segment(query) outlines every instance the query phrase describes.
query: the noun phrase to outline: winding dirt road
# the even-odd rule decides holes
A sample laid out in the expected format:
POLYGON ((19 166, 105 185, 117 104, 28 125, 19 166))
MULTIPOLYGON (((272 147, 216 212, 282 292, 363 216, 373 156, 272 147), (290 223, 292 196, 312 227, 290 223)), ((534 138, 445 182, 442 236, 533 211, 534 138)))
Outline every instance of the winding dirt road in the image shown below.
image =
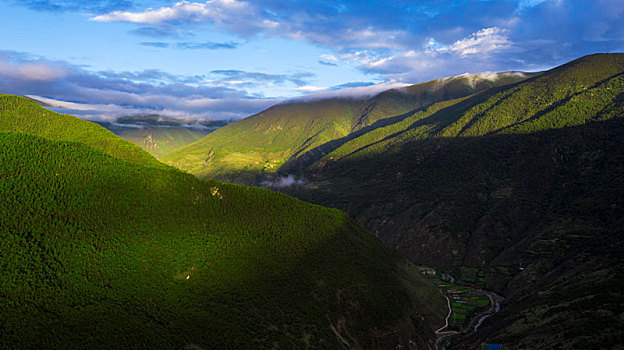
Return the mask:
POLYGON ((446 295, 447 303, 449 309, 449 313, 446 318, 444 326, 434 332, 438 335, 434 344, 434 348, 437 350, 446 350, 446 345, 443 341, 454 335, 461 334, 466 334, 472 332, 476 332, 478 328, 485 319, 500 311, 500 304, 504 299, 503 297, 498 295, 494 292, 483 290, 484 294, 490 299, 490 307, 489 309, 474 316, 463 331, 450 331, 442 332, 442 330, 448 327, 448 321, 452 312, 450 300, 446 295), (441 343, 443 347, 440 347, 441 343), (476 323, 476 325, 472 326, 476 323))

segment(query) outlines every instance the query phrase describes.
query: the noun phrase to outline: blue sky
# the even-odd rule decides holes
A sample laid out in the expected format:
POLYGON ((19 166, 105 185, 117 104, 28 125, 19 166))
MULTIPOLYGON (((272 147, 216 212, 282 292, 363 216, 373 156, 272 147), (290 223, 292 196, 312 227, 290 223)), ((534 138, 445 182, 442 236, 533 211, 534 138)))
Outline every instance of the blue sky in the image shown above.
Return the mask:
POLYGON ((196 1, 144 0, 0 0, 0 92, 36 96, 91 119, 103 119, 138 113, 154 113, 181 118, 231 119, 243 117, 285 100, 308 94, 370 94, 386 88, 465 73, 514 70, 529 71, 544 70, 591 53, 624 51, 624 0, 448 0, 399 1, 221 0, 196 1))

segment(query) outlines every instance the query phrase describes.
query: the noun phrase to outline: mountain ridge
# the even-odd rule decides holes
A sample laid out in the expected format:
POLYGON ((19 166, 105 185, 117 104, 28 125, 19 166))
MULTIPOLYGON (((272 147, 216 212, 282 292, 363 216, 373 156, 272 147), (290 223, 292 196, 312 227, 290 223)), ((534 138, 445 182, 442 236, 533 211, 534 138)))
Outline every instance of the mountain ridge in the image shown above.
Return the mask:
POLYGON ((209 177, 228 180, 235 176, 238 170, 246 174, 236 182, 253 184, 255 176, 264 172, 273 173, 287 161, 295 159, 300 155, 324 144, 342 138, 390 117, 398 117, 403 114, 428 106, 438 101, 453 97, 466 96, 493 86, 503 85, 527 78, 530 74, 523 75, 519 73, 500 73, 487 79, 470 76, 452 77, 386 91, 365 99, 351 98, 335 98, 311 99, 280 104, 220 129, 200 140, 177 150, 163 158, 165 162, 204 178, 209 177))
MULTIPOLYGON (((292 186, 278 186, 274 188, 310 202, 343 209, 370 232, 418 264, 431 265, 454 276, 464 283, 477 285, 499 292, 506 298, 501 313, 484 320, 479 332, 452 340, 452 347, 475 349, 486 343, 501 343, 517 349, 599 348, 615 347, 622 335, 620 292, 615 286, 624 266, 618 252, 624 241, 624 205, 619 195, 624 189, 624 150, 621 142, 624 129, 624 54, 597 54, 584 57, 521 81, 430 104, 425 107, 371 122, 372 128, 364 126, 323 144, 307 148, 274 172, 233 168, 231 175, 223 173, 225 179, 267 186, 278 182, 281 176, 301 176, 292 186)), ((256 131, 265 131, 272 126, 259 115, 254 118, 256 131)))
POLYGON ((624 178, 622 138, 624 128, 624 54, 588 56, 509 87, 486 91, 459 101, 447 101, 396 123, 370 132, 347 142, 298 172, 309 181, 306 185, 276 188, 306 200, 343 209, 370 232, 402 252, 413 262, 432 265, 453 274, 465 283, 475 283, 505 295, 501 313, 485 320, 479 332, 454 341, 452 347, 476 349, 486 343, 498 343, 518 349, 597 348, 616 348, 622 335, 620 292, 615 285, 624 268, 619 252, 624 241, 624 206, 619 195, 624 189, 624 178))

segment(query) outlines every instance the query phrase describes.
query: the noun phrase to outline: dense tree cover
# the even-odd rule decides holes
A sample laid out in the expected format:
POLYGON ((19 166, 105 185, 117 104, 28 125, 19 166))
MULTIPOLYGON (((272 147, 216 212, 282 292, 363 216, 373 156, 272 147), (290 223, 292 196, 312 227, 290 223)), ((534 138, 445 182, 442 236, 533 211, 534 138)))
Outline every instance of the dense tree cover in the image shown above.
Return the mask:
POLYGON ((430 264, 452 272, 461 280, 465 271, 477 271, 484 276, 482 284, 506 296, 502 313, 484 322, 482 331, 461 341, 458 348, 476 348, 484 342, 499 343, 514 349, 617 348, 623 337, 621 280, 624 270, 621 254, 624 242, 624 117, 624 54, 588 56, 518 84, 489 90, 468 98, 451 101, 417 112, 400 122, 385 126, 347 142, 303 172, 313 183, 309 186, 284 190, 312 202, 344 209, 366 228, 391 246, 399 248, 414 262, 430 264))
POLYGON ((226 126, 192 144, 181 148, 162 158, 165 162, 203 178, 212 178, 223 179, 240 183, 251 183, 260 172, 274 173, 287 161, 293 161, 321 146, 329 147, 331 151, 335 145, 380 125, 385 125, 392 118, 399 120, 408 112, 424 108, 437 102, 466 96, 490 87, 504 85, 526 79, 529 75, 504 73, 493 77, 462 76, 436 80, 395 90, 389 90, 371 97, 345 98, 336 98, 291 102, 274 106, 258 114, 226 126))
POLYGON ((346 142, 317 161, 316 168, 347 157, 361 157, 365 158, 380 154, 401 143, 428 138, 444 138, 462 136, 480 136, 497 133, 513 134, 525 133, 584 124, 591 121, 604 120, 622 115, 622 101, 624 97, 624 55, 620 54, 588 56, 534 77, 523 82, 504 87, 492 88, 474 96, 441 102, 426 109, 420 110, 400 121, 373 130, 346 142))
POLYGON ((216 349, 283 348, 387 348, 412 341, 424 347, 431 343, 434 328, 443 322, 445 299, 395 253, 360 228, 342 212, 313 205, 270 191, 201 180, 172 168, 151 167, 114 158, 79 143, 53 141, 20 133, 0 133, 0 330, 0 348, 212 348, 216 349))
MULTIPOLYGON (((437 266, 467 280, 466 270, 483 277, 479 283, 504 295, 506 299, 501 313, 485 321, 479 333, 459 341, 458 348, 477 348, 485 342, 504 343, 506 347, 530 349, 589 348, 611 348, 619 346, 623 337, 621 280, 624 270, 621 254, 624 237, 624 203, 621 195, 624 191, 624 143, 624 54, 599 54, 585 57, 519 82, 490 88, 472 95, 447 96, 440 102, 380 118, 345 136, 311 148, 290 158, 280 170, 285 174, 294 172, 306 177, 311 184, 280 189, 311 202, 343 209, 372 233, 416 262, 437 266)), ((247 137, 267 126, 259 115, 247 137)), ((266 176, 254 179, 261 184, 266 176)), ((236 140, 237 133, 228 136, 236 140)))
POLYGON ((0 94, 0 132, 20 132, 40 136, 48 139, 80 142, 118 158, 153 166, 163 166, 159 162, 143 150, 129 142, 120 139, 111 132, 96 124, 68 115, 62 115, 43 108, 31 100, 24 97, 0 94))

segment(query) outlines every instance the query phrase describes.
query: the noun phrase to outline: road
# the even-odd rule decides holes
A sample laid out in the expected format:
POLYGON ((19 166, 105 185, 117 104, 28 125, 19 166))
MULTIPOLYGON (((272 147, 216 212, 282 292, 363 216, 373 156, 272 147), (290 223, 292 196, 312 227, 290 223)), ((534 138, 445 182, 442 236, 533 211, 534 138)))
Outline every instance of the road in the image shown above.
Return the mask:
POLYGON ((474 316, 463 331, 450 331, 442 332, 442 330, 448 327, 448 321, 452 312, 450 300, 446 295, 447 303, 449 309, 449 313, 445 321, 445 325, 434 332, 438 335, 434 344, 434 348, 437 350, 446 350, 446 345, 443 341, 454 335, 461 334, 467 334, 472 332, 476 332, 478 328, 484 320, 499 311, 500 311, 500 304, 504 299, 503 297, 498 295, 494 292, 483 290, 484 294, 490 299, 490 307, 489 309, 474 316), (440 347, 441 343, 443 347, 440 347), (476 325, 472 326, 476 323, 476 325))

